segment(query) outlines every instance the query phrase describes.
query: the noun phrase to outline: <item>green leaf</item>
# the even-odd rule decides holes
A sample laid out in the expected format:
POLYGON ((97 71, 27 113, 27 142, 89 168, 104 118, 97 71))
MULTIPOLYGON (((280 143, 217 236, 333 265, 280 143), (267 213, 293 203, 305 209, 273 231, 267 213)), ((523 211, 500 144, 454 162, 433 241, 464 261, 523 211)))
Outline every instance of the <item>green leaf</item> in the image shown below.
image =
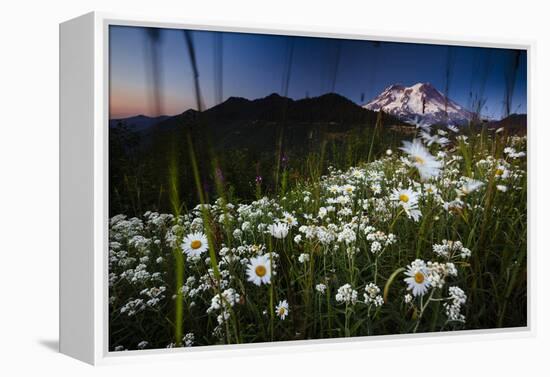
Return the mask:
POLYGON ((388 301, 388 295, 391 285, 395 279, 401 272, 405 271, 405 268, 401 267, 401 268, 396 269, 390 276, 386 283, 384 288, 384 292, 383 296, 384 298, 384 302, 387 303, 388 301))

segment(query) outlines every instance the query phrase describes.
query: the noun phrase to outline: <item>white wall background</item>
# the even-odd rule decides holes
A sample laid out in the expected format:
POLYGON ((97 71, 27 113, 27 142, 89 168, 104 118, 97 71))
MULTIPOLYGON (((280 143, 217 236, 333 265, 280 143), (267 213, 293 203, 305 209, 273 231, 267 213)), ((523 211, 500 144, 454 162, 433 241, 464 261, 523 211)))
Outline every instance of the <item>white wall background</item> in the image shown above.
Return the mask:
POLYGON ((2 2, 0 6, 0 110, 0 375, 78 375, 135 376, 176 374, 182 376, 217 374, 225 376, 240 375, 270 376, 319 375, 434 375, 457 376, 485 374, 499 376, 542 375, 549 372, 548 355, 550 344, 547 266, 550 262, 547 240, 549 204, 548 147, 550 124, 544 114, 548 112, 550 33, 548 12, 543 1, 477 1, 466 0, 444 1, 361 1, 341 0, 328 2, 291 0, 263 1, 229 0, 216 2, 207 0, 119 0, 41 1, 19 0, 2 2), (537 335, 533 338, 449 343, 430 341, 417 345, 411 340, 408 345, 348 349, 344 351, 301 353, 123 366, 92 368, 55 352, 58 328, 58 23, 92 10, 111 11, 144 15, 193 17, 214 21, 249 21, 281 24, 360 28, 366 31, 432 33, 442 36, 517 38, 536 40, 535 67, 532 122, 534 129, 529 156, 534 164, 531 173, 532 235, 532 253, 536 253, 536 277, 534 293, 537 335))

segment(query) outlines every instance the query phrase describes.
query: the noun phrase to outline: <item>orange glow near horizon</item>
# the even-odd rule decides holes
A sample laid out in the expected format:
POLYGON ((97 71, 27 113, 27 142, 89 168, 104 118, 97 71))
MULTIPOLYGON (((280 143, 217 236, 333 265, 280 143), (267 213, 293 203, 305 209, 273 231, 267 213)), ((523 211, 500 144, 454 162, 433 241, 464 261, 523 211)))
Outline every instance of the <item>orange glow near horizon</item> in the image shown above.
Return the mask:
POLYGON ((190 108, 194 108, 194 100, 187 98, 181 98, 181 96, 172 95, 168 93, 160 99, 160 109, 157 110, 154 102, 154 98, 153 94, 149 95, 143 90, 118 87, 115 89, 111 88, 109 103, 109 118, 114 119, 125 118, 138 115, 144 115, 152 117, 163 115, 176 115, 181 113, 190 108))

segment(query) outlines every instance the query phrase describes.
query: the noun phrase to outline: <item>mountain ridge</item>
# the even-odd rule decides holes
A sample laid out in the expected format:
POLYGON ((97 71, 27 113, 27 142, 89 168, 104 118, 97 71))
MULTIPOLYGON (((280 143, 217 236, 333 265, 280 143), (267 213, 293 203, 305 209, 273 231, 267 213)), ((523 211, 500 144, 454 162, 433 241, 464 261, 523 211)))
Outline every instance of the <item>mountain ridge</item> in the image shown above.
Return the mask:
POLYGON ((109 120, 109 127, 115 127, 119 123, 123 123, 130 128, 136 131, 141 131, 148 128, 153 125, 163 121, 171 117, 168 115, 163 115, 155 117, 152 117, 141 114, 137 115, 124 118, 117 118, 109 120))
MULTIPOLYGON (((261 98, 250 99, 234 96, 228 98, 223 102, 201 112, 189 109, 180 114, 172 116, 149 117, 142 115, 121 119, 114 119, 110 121, 111 128, 120 122, 125 122, 129 125, 136 123, 136 119, 159 120, 155 122, 150 122, 149 127, 140 127, 135 129, 141 131, 149 129, 153 126, 160 128, 169 128, 197 122, 219 125, 223 124, 227 125, 244 122, 313 123, 341 124, 345 126, 349 124, 365 124, 374 125, 378 116, 376 112, 364 108, 338 93, 327 93, 320 96, 295 100, 291 98, 282 96, 277 93, 273 93, 261 98)), ((399 120, 391 116, 386 116, 387 122, 401 124, 399 120)))

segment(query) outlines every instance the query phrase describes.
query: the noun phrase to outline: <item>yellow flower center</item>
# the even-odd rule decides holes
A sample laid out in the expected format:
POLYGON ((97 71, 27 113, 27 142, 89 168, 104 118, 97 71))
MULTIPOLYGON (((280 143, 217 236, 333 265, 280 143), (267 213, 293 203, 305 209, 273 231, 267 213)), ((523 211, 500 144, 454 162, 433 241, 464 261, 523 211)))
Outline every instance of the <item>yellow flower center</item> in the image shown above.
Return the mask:
POLYGON ((405 194, 401 194, 399 197, 399 200, 406 203, 409 201, 409 196, 405 194))
POLYGON ((265 276, 267 271, 265 267, 262 265, 260 265, 255 268, 255 272, 257 276, 261 277, 265 276))
POLYGON ((286 311, 284 307, 280 307, 278 311, 279 316, 280 316, 284 315, 286 311))
POLYGON ((191 248, 193 249, 197 249, 201 247, 202 246, 202 242, 199 240, 193 240, 191 243, 191 248))
POLYGON ((414 276, 415 282, 418 284, 422 284, 424 282, 425 278, 424 274, 421 272, 416 272, 414 276))
POLYGON ((419 156, 414 156, 413 159, 415 162, 422 165, 425 164, 425 160, 419 156))
POLYGON ((499 176, 503 175, 504 174, 504 170, 499 168, 499 169, 496 170, 496 175, 499 176))
POLYGON ((353 190, 353 188, 349 187, 345 189, 347 190, 346 191, 349 193, 351 193, 353 190))

